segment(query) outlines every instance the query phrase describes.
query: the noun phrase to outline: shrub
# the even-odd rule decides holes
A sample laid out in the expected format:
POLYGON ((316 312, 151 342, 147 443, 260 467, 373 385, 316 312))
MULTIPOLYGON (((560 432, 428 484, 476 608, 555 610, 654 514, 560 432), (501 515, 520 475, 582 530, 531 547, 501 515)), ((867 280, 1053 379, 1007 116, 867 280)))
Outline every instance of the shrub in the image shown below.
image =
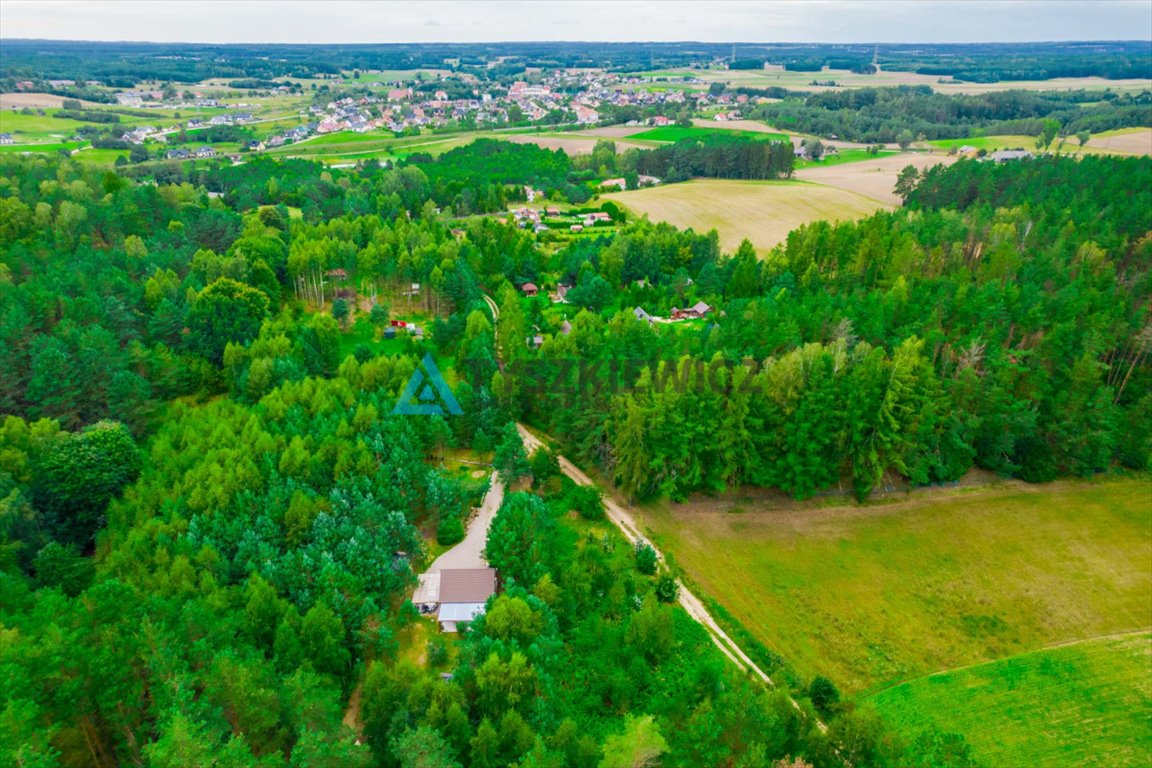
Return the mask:
POLYGON ((646 543, 637 541, 635 547, 635 559, 637 570, 641 573, 647 575, 652 575, 656 573, 658 561, 657 555, 653 547, 646 543))
POLYGON ((447 514, 441 520, 437 529, 437 539, 438 543, 444 546, 450 546, 460 542, 465 538, 465 530, 463 524, 458 515, 454 514, 447 514))
POLYGON ((582 486, 573 489, 570 496, 571 508, 576 510, 584 519, 592 521, 604 519, 604 507, 601 492, 593 486, 582 486))
POLYGON ((829 715, 840 701, 840 693, 837 687, 828 678, 818 675, 811 682, 808 687, 808 695, 815 708, 823 715, 829 715))
POLYGON ((665 573, 656 582, 655 593, 658 600, 665 603, 670 603, 675 602, 678 598, 679 590, 679 586, 675 578, 671 574, 665 573))

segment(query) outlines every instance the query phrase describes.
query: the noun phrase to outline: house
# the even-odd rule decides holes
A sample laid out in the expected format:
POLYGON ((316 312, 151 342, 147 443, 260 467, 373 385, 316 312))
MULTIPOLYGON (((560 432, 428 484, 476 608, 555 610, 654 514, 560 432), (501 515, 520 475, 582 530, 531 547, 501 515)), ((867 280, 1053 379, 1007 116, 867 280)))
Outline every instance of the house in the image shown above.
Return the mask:
POLYGON ((537 349, 543 344, 544 340, 543 336, 537 333, 527 338, 526 340, 528 348, 533 349, 537 349))
POLYGON ((633 311, 634 317, 639 320, 645 321, 649 323, 653 323, 653 319, 642 307, 636 307, 633 311))
POLYGON ((247 147, 250 151, 262 151, 266 149, 266 145, 262 142, 258 140, 253 140, 248 142, 247 147))
POLYGON ((617 178, 607 179, 601 183, 601 188, 616 188, 622 191, 626 189, 626 181, 622 176, 617 178))
POLYGON ((15 141, 11 133, 0 133, 0 145, 11 145, 15 143, 15 141))
POLYGON ((208 158, 215 157, 217 153, 213 148, 206 146, 195 149, 192 153, 193 156, 199 158, 208 158))
POLYGON ((285 137, 277 135, 269 138, 267 142, 267 146, 272 147, 279 147, 284 145, 286 141, 285 137))
POLYGON ((691 307, 682 309, 673 308, 671 314, 673 319, 697 319, 703 317, 712 311, 712 308, 701 300, 691 307))
POLYGON ((447 569, 440 571, 437 600, 438 609, 437 616, 442 632, 455 633, 460 623, 468 622, 485 612, 485 605, 489 597, 497 592, 496 570, 492 568, 470 568, 468 569, 447 569))
POLYGON ((564 284, 559 284, 555 292, 551 297, 554 303, 568 303, 566 296, 571 287, 571 286, 564 284))
POLYGON ((530 282, 527 282, 521 285, 521 289, 526 297, 535 297, 537 294, 539 289, 536 285, 530 282))
POLYGON ((190 152, 186 149, 176 149, 167 151, 166 155, 167 159, 180 160, 184 160, 190 158, 190 152))
POLYGON ((584 226, 580 224, 574 224, 570 226, 570 231, 573 233, 579 233, 583 231, 584 226))

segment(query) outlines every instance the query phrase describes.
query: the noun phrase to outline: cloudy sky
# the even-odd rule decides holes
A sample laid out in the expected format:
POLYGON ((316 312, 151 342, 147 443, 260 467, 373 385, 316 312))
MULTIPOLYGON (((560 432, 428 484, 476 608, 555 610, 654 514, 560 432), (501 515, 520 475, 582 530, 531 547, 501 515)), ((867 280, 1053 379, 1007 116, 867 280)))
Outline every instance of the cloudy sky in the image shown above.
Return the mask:
POLYGON ((957 42, 1122 39, 1152 40, 1152 0, 723 0, 200 0, 0 0, 0 36, 7 38, 211 42, 369 43, 374 42, 568 40, 640 41, 957 42))

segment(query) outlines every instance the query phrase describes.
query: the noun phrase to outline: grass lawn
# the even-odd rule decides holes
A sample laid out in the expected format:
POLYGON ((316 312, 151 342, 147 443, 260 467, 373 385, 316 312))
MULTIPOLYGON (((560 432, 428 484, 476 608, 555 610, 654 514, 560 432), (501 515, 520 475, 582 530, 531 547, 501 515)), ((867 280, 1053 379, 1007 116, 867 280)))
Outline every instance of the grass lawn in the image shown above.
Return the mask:
POLYGON ((604 195, 603 199, 620 203, 635 215, 648 215, 651 219, 702 232, 717 228, 722 248, 729 253, 735 251, 742 239, 747 238, 762 252, 784 241, 789 232, 803 224, 818 220, 844 220, 860 218, 886 207, 883 203, 849 191, 816 184, 780 181, 765 182, 709 179, 698 179, 692 181, 604 195))
POLYGON ((781 500, 740 503, 745 511, 734 515, 731 501, 701 500, 679 505, 664 501, 643 511, 642 517, 665 552, 671 552, 690 577, 768 647, 780 653, 802 678, 823 673, 850 694, 866 694, 931 673, 1005 657, 1059 643, 1152 627, 1152 486, 1147 478, 1101 482, 1067 482, 1036 486, 1014 483, 963 489, 922 490, 886 504, 826 506, 781 500))
POLYGON ((660 127, 632 135, 628 138, 634 139, 669 142, 673 142, 688 138, 702 138, 706 136, 736 136, 758 140, 789 141, 788 137, 783 134, 756 131, 736 130, 722 128, 684 127, 672 125, 660 127))
POLYGON ((797 169, 826 167, 870 160, 893 156, 900 153, 893 151, 881 151, 874 155, 863 149, 846 149, 833 153, 824 155, 820 161, 802 160, 797 160, 794 167, 797 169))
POLYGON ((127 150, 91 148, 73 154, 72 159, 88 164, 95 165, 114 165, 117 158, 121 156, 128 157, 129 151, 127 150))
POLYGON ((927 726, 964 734, 981 764, 1001 766, 1135 766, 1152 764, 1152 634, 1144 632, 1026 653, 990 663, 912 680, 874 696, 873 704, 892 725, 912 738, 927 726))

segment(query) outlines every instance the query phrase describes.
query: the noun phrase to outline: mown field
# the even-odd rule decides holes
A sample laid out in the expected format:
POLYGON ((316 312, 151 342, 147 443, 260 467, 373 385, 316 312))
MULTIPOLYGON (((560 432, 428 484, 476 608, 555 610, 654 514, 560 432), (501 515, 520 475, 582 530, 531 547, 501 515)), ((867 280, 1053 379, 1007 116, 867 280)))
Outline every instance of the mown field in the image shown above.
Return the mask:
POLYGON ((651 219, 702 232, 717 229, 723 250, 733 252, 745 237, 762 253, 785 240, 790 231, 803 224, 818 220, 843 220, 863 217, 885 207, 883 203, 852 192, 816 184, 779 181, 766 182, 708 179, 699 180, 604 195, 604 199, 612 200, 623 205, 636 215, 648 215, 651 219))
POLYGON ((1152 764, 1152 634, 1143 632, 1026 653, 999 661, 913 680, 876 695, 871 701, 894 727, 912 737, 929 726, 965 734, 977 760, 988 766, 1104 766, 1123 768, 1152 764))
POLYGON ((895 684, 956 667, 1004 658, 1057 643, 1152 627, 1152 485, 1141 479, 1093 483, 1064 482, 1040 486, 1011 483, 1000 486, 916 492, 897 502, 864 506, 823 506, 780 501, 736 503, 709 499, 681 505, 663 502, 642 512, 657 542, 682 565, 687 575, 803 677, 824 673, 850 694, 870 694, 895 684))
POLYGON ((857 158, 852 162, 828 163, 824 162, 799 165, 795 173, 795 178, 845 190, 888 205, 901 205, 901 199, 893 192, 899 173, 905 166, 912 165, 921 169, 934 165, 954 162, 957 158, 943 154, 931 154, 920 152, 882 153, 878 156, 861 158, 854 154, 860 150, 842 150, 842 154, 850 155, 857 158))
POLYGON ((669 78, 668 82, 652 83, 649 88, 704 90, 713 82, 725 82, 734 87, 748 87, 763 88, 775 86, 804 91, 827 91, 829 86, 812 86, 812 82, 836 82, 835 88, 889 87, 904 85, 927 85, 940 93, 983 93, 1010 90, 1110 90, 1124 92, 1138 92, 1148 89, 1148 81, 1139 79, 1109 80, 1097 77, 1063 78, 1040 81, 1005 81, 994 83, 961 82, 933 75, 885 70, 875 74, 860 74, 845 70, 825 69, 819 72, 786 71, 782 66, 771 65, 759 70, 733 70, 719 69, 699 70, 686 68, 636 73, 643 76, 669 78), (676 81, 684 77, 699 79, 701 83, 682 84, 676 81))

